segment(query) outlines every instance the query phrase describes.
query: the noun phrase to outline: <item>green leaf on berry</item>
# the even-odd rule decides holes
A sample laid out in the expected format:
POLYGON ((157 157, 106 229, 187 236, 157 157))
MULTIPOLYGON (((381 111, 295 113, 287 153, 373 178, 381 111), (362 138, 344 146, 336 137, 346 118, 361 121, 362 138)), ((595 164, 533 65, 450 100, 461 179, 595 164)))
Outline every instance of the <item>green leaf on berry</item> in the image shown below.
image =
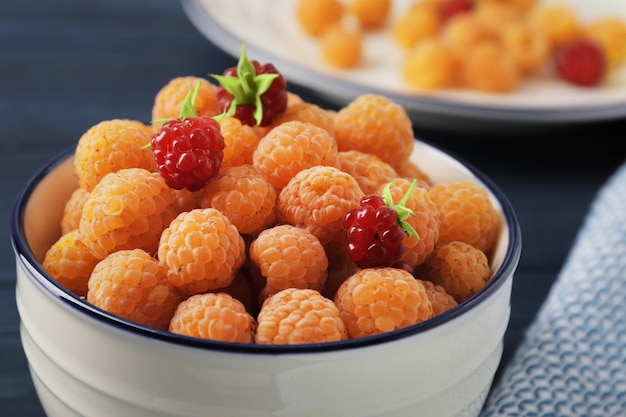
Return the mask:
POLYGON ((195 88, 190 85, 190 88, 181 106, 179 114, 179 120, 184 120, 185 118, 196 117, 198 116, 197 112, 195 108, 195 102, 197 98, 201 86, 201 82, 199 80, 196 84, 195 88))
POLYGON ((395 205, 390 189, 391 183, 387 184, 382 191, 382 196, 384 203, 398 213, 398 223, 405 233, 410 237, 415 235, 418 239, 422 239, 411 224, 406 221, 410 216, 416 216, 415 212, 411 209, 405 206, 417 183, 417 179, 414 179, 409 188, 399 203, 395 205))
POLYGON ((261 96, 268 91, 272 83, 280 74, 257 74, 253 63, 248 59, 244 43, 242 43, 242 50, 240 58, 237 65, 237 76, 233 77, 214 74, 210 75, 217 80, 224 89, 234 97, 229 107, 223 114, 218 116, 219 118, 233 116, 236 112, 237 106, 245 104, 253 104, 255 108, 254 113, 255 120, 258 126, 263 118, 263 106, 261 102, 261 96))

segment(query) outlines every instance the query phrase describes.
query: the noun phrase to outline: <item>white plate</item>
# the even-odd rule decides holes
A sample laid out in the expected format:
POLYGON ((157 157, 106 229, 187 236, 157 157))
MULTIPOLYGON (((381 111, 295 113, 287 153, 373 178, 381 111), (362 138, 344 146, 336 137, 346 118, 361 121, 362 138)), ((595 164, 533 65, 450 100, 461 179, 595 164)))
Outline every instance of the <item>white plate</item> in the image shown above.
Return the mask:
MULTIPOLYGON (((366 64, 355 70, 345 71, 334 70, 320 61, 317 41, 305 35, 295 18, 296 0, 182 0, 183 7, 189 19, 204 36, 231 55, 238 57, 241 50, 241 42, 245 41, 249 57, 264 62, 272 62, 288 80, 321 93, 340 105, 365 92, 379 93, 394 99, 406 108, 415 122, 450 126, 450 121, 461 122, 463 127, 488 122, 494 126, 502 124, 548 124, 612 119, 626 116, 626 67, 616 72, 606 85, 596 88, 578 88, 549 77, 536 77, 524 82, 517 92, 504 94, 491 94, 459 89, 421 93, 409 90, 398 74, 404 52, 383 32, 366 36, 365 55, 366 64)), ((558 2, 574 7, 583 23, 607 15, 614 15, 626 20, 626 1, 606 0, 537 0, 543 4, 558 2)), ((407 0, 394 0, 393 14, 406 8, 407 0)))

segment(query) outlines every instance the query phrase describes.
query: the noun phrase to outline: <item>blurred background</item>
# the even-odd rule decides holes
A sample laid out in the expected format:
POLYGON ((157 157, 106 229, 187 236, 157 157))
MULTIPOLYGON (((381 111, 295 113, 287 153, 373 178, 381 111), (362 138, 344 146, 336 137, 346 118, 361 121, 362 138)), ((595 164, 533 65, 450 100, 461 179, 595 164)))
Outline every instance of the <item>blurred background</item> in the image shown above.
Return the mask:
MULTIPOLYGON (((158 90, 172 78, 183 75, 205 76, 210 73, 219 73, 236 63, 236 59, 221 51, 193 27, 180 4, 174 0, 118 0, 96 1, 71 0, 43 1, 3 0, 0 4, 0 219, 0 402, 1 414, 12 417, 44 416, 35 394, 19 339, 19 320, 15 302, 15 260, 10 241, 10 221, 13 202, 31 176, 48 160, 75 144, 85 130, 104 119, 125 118, 146 121, 150 119, 153 99, 158 90)), ((449 150, 488 175, 508 197, 517 213, 522 227, 522 257, 513 287, 512 318, 505 340, 504 367, 536 313, 561 267, 591 202, 599 188, 624 160, 626 119, 552 126, 529 130, 512 129, 489 133, 437 130, 419 125, 413 126, 416 137, 449 150)), ((336 107, 306 88, 290 84, 289 89, 305 98, 330 108, 336 107)))

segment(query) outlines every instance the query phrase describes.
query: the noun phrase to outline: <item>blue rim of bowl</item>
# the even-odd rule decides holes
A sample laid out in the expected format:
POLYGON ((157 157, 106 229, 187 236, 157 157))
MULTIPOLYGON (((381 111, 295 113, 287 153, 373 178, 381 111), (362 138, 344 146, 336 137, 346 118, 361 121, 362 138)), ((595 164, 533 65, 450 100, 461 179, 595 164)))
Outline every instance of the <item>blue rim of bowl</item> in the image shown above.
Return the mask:
POLYGON ((28 245, 22 225, 26 206, 30 197, 43 178, 71 156, 76 148, 67 149, 53 158, 30 178, 14 202, 11 220, 11 242, 18 261, 22 263, 36 283, 42 290, 58 300, 95 320, 125 331, 170 343, 207 350, 211 350, 255 354, 274 354, 314 353, 352 349, 381 344, 412 336, 439 326, 476 307, 482 303, 501 287, 508 279, 512 279, 521 255, 521 230, 515 213, 509 201, 499 188, 485 175, 473 166, 457 156, 435 145, 424 142, 428 145, 448 155, 462 164, 480 181, 489 189, 501 206, 508 228, 510 240, 501 265, 486 286, 471 298, 452 309, 433 318, 414 325, 387 333, 342 341, 310 344, 284 345, 262 345, 224 342, 208 340, 180 335, 144 326, 109 313, 76 296, 61 286, 45 272, 28 245))

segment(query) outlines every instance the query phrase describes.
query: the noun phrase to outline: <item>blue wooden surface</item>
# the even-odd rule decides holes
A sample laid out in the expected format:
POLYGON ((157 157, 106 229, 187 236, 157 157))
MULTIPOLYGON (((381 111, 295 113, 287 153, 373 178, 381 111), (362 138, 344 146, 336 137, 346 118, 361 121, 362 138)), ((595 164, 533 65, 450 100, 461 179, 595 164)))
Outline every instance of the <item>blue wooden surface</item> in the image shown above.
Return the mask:
MULTIPOLYGON (((175 76, 215 73, 235 64, 235 59, 218 50, 190 24, 179 2, 172 0, 110 0, 102 2, 78 0, 42 1, 3 0, 0 4, 0 183, 0 258, 0 415, 10 417, 45 416, 36 396, 19 339, 19 320, 15 303, 15 272, 14 257, 9 238, 9 219, 14 199, 29 178, 42 163, 74 144, 84 131, 101 120, 115 118, 149 120, 152 101, 159 88, 175 76)), ((445 148, 471 163, 491 177, 508 196, 520 220, 523 237, 522 257, 514 283, 511 322, 505 338, 504 367, 514 351, 561 267, 596 191, 624 159, 626 119, 605 122, 588 123, 548 130, 482 136, 460 132, 446 132, 415 126, 416 136, 445 148)), ((304 88, 292 86, 293 91, 331 107, 304 88)))

